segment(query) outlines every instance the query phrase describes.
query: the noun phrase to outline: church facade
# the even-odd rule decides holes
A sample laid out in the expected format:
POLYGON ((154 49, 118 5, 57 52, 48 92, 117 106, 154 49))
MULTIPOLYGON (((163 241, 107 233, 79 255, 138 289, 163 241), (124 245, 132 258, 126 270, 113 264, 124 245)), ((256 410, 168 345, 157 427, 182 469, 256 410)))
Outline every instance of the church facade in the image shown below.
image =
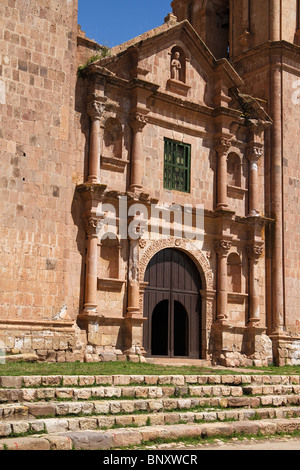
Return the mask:
POLYGON ((172 9, 161 26, 109 50, 87 38, 77 25, 77 0, 32 2, 23 8, 18 0, 1 3, 5 22, 0 83, 2 173, 1 178, 1 286, 0 341, 6 354, 35 353, 41 361, 62 361, 146 360, 150 358, 197 359, 228 366, 300 364, 300 286, 299 157, 298 136, 300 83, 299 0, 285 0, 281 10, 277 0, 269 0, 267 7, 254 0, 172 0, 172 9))

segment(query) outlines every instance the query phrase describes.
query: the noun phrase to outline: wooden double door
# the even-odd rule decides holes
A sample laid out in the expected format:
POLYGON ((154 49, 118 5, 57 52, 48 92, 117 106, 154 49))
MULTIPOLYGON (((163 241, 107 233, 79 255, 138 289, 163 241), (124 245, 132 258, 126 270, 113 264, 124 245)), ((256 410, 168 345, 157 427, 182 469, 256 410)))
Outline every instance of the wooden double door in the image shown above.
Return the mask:
POLYGON ((201 298, 200 294, 201 286, 201 279, 197 268, 189 256, 182 251, 170 248, 158 252, 148 264, 145 275, 145 280, 148 284, 145 290, 144 305, 144 315, 147 319, 144 325, 144 346, 148 356, 200 358, 201 344, 201 298))

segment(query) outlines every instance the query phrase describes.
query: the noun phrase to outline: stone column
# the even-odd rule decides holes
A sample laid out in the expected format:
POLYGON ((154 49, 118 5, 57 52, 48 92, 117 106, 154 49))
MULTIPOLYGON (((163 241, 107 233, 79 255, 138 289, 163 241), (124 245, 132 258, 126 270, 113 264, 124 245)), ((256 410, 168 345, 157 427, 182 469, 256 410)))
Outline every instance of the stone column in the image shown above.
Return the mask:
POLYGON ((258 208, 259 206, 259 195, 260 191, 259 191, 258 168, 258 162, 263 154, 263 148, 254 145, 249 147, 247 152, 247 156, 250 163, 249 182, 249 216, 254 216, 259 214, 258 208))
POLYGON ((133 131, 132 142, 131 179, 130 190, 134 192, 142 190, 143 163, 143 145, 142 132, 147 122, 146 116, 140 113, 135 113, 131 118, 130 125, 133 131))
POLYGON ((217 289, 217 312, 216 319, 218 323, 226 322, 228 317, 227 312, 227 256, 232 244, 226 240, 218 240, 215 244, 215 248, 217 253, 218 259, 218 266, 217 289))
POLYGON ((223 138, 217 141, 215 147, 218 157, 218 172, 217 187, 218 191, 217 200, 217 209, 223 209, 228 207, 227 198, 227 157, 231 144, 231 140, 223 138))
POLYGON ((271 155, 272 159, 271 166, 271 215, 274 220, 272 231, 272 270, 271 274, 272 286, 272 326, 273 332, 281 333, 283 329, 285 322, 284 287, 283 244, 283 224, 284 220, 283 203, 283 189, 282 185, 283 181, 282 156, 282 85, 282 64, 275 57, 275 61, 272 65, 271 72, 271 116, 273 123, 270 130, 271 136, 271 155))
POLYGON ((86 314, 91 313, 96 313, 97 307, 97 285, 98 275, 97 271, 98 251, 98 234, 101 227, 102 219, 93 215, 89 215, 84 218, 84 223, 85 229, 87 233, 87 248, 86 265, 85 288, 85 298, 84 309, 86 314))
POLYGON ((127 316, 131 317, 140 314, 139 295, 139 240, 129 240, 129 256, 128 279, 128 299, 127 316))
POLYGON ((250 245, 247 249, 250 267, 249 272, 249 282, 250 290, 249 294, 250 300, 250 305, 249 326, 253 326, 257 325, 260 321, 260 314, 259 299, 260 295, 259 290, 259 281, 257 269, 258 265, 258 261, 263 251, 263 247, 259 245, 250 245))
POLYGON ((269 0, 270 12, 270 41, 279 41, 282 39, 281 36, 281 4, 282 3, 277 0, 269 0))
POLYGON ((101 151, 100 120, 102 116, 104 108, 104 105, 96 101, 91 101, 93 102, 88 103, 88 113, 90 117, 90 137, 89 160, 89 169, 88 182, 96 184, 100 182, 100 159, 101 151))

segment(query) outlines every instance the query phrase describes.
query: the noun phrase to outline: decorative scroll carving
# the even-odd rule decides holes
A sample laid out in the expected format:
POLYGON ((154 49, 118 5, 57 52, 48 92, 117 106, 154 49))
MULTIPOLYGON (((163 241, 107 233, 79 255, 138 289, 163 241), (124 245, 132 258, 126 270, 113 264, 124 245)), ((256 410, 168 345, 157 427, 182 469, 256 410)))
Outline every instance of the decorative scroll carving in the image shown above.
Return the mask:
POLYGON ((138 241, 136 240, 131 240, 130 245, 129 265, 128 274, 128 279, 130 283, 138 283, 139 277, 139 256, 138 241))

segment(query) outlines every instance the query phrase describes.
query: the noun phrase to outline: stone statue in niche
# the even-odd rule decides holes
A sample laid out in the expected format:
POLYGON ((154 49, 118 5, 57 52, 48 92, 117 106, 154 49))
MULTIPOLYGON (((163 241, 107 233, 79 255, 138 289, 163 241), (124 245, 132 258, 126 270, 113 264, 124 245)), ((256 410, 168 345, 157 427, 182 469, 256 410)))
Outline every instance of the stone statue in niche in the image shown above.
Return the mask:
POLYGON ((171 61, 171 79, 175 80, 180 81, 181 64, 180 59, 180 53, 177 51, 176 51, 173 56, 172 60, 171 61))

